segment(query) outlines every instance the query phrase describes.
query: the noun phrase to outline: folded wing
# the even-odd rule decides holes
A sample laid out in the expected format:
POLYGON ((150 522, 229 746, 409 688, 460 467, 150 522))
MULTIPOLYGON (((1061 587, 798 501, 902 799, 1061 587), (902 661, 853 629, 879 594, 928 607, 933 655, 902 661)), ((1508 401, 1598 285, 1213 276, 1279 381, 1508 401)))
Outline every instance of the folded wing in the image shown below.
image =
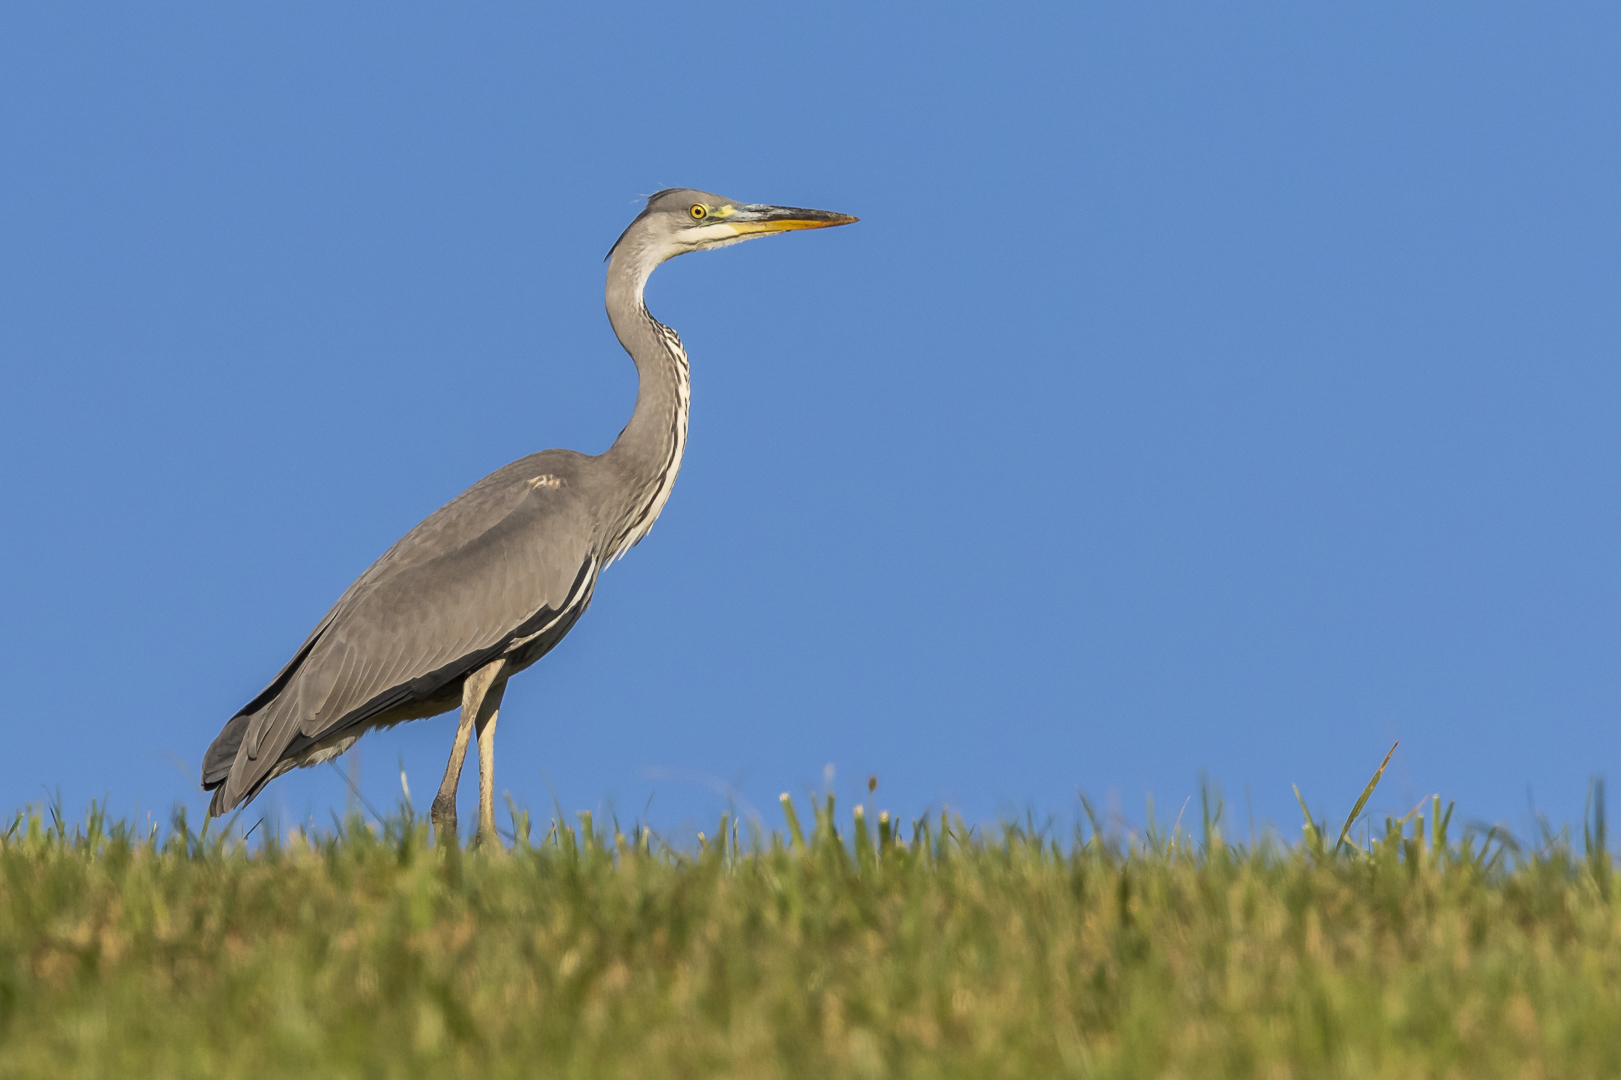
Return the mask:
POLYGON ((576 484, 582 457, 569 451, 549 451, 518 461, 479 482, 407 534, 346 591, 275 680, 227 724, 205 758, 203 783, 215 791, 213 813, 222 812, 253 796, 275 773, 279 764, 327 738, 366 724, 431 714, 455 704, 456 687, 465 676, 525 638, 559 625, 564 632, 589 594, 597 570, 589 514, 576 484))

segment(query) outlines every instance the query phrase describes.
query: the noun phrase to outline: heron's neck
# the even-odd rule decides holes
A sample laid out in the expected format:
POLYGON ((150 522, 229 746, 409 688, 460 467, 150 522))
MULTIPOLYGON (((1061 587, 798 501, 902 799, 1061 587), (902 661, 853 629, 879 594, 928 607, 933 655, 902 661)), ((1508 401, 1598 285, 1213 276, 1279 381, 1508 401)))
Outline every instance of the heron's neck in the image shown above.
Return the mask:
POLYGON ((610 507, 604 562, 621 554, 645 535, 664 506, 679 470, 688 431, 689 375, 686 355, 675 333, 652 318, 643 301, 644 284, 655 263, 639 257, 635 248, 623 246, 608 263, 606 309, 617 337, 637 366, 639 379, 637 399, 631 419, 601 460, 613 471, 618 504, 610 507))

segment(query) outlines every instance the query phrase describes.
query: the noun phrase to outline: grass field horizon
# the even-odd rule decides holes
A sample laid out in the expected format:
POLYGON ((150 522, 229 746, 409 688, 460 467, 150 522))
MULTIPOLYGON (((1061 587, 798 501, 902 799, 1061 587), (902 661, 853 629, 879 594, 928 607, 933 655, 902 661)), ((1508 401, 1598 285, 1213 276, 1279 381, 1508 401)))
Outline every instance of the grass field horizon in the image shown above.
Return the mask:
MULTIPOLYGON (((1370 844, 1375 829, 1437 822, 1450 834, 1491 839, 1507 852, 1573 843, 1572 823, 1555 823, 1528 800, 1529 830, 1516 831, 1508 822, 1458 816, 1456 802, 1428 792, 1403 813, 1369 805, 1400 744, 1391 747, 1361 793, 1352 803, 1343 819, 1325 811, 1334 801, 1310 800, 1297 784, 1289 786, 1299 816, 1286 823, 1254 816, 1246 783, 1243 822, 1235 822, 1222 785, 1201 773, 1195 791, 1172 803, 1170 817, 1151 792, 1143 793, 1141 817, 1127 811, 1115 790, 1102 803, 1077 788, 1073 820, 1064 825, 1052 811, 1040 814, 1040 831, 1130 847, 1140 842, 1152 846, 1156 839, 1219 831, 1228 847, 1287 846, 1332 832, 1337 843, 1370 844)), ((324 807, 325 821, 309 810, 301 817, 288 816, 285 806, 247 804, 218 819, 178 799, 166 813, 136 809, 116 827, 163 847, 175 835, 229 844, 263 843, 268 835, 314 838, 345 835, 356 823, 373 831, 397 829, 401 821, 424 825, 430 845, 436 843, 426 812, 417 806, 402 768, 399 795, 393 805, 381 810, 334 760, 326 763, 345 783, 344 808, 324 807)), ((867 776, 865 799, 851 804, 849 825, 877 830, 881 817, 903 847, 907 828, 916 833, 922 823, 940 816, 968 833, 1018 822, 1028 831, 1038 828, 1034 806, 975 822, 966 820, 948 800, 935 801, 914 816, 877 809, 879 776, 867 776)), ((55 836, 112 832, 110 800, 88 800, 80 823, 70 823, 63 796, 46 788, 46 797, 13 810, 0 831, 0 845, 15 839, 21 829, 47 823, 55 836)), ((774 825, 742 795, 717 782, 726 807, 719 817, 733 829, 763 839, 800 830, 794 795, 784 790, 778 797, 782 823, 774 825)), ((624 828, 673 855, 704 847, 715 830, 690 817, 671 828, 655 828, 639 814, 624 828)), ((594 809, 565 810, 553 793, 546 821, 549 836, 571 818, 578 823, 606 822, 615 832, 622 831, 615 801, 605 799, 594 809)), ((497 812, 497 832, 507 846, 521 843, 520 831, 532 832, 536 813, 504 791, 497 812)), ((1588 779, 1581 826, 1585 836, 1605 828, 1605 777, 1596 773, 1588 779)), ((830 764, 824 772, 822 790, 807 788, 796 799, 814 805, 837 802, 830 764)), ((463 847, 475 847, 476 814, 462 809, 457 839, 463 847)))
POLYGON ((509 804, 511 842, 498 852, 437 844, 406 802, 379 821, 353 814, 326 827, 249 835, 216 822, 197 830, 181 808, 167 827, 110 819, 94 807, 77 823, 52 806, 18 812, 0 832, 0 1076, 140 1074, 184 1076, 912 1076, 1576 1076, 1621 1072, 1621 908, 1614 895, 1602 781, 1592 783, 1584 822, 1520 838, 1497 826, 1461 825, 1437 796, 1400 818, 1361 815, 1378 775, 1343 822, 1303 819, 1298 841, 1266 831, 1234 837, 1220 794, 1208 786, 1182 819, 1125 829, 1084 802, 1083 822, 1064 832, 1030 818, 974 827, 943 813, 901 823, 864 805, 840 813, 832 795, 783 802, 785 829, 765 831, 726 815, 685 846, 592 814, 536 820, 509 804))

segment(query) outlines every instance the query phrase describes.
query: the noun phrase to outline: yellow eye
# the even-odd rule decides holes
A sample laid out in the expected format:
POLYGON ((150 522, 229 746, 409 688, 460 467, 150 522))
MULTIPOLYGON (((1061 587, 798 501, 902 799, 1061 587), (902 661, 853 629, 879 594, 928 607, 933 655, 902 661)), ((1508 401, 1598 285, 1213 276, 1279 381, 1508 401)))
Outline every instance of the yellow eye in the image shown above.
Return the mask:
POLYGON ((690 215, 695 220, 703 220, 707 215, 707 210, 705 206, 701 204, 695 204, 690 209, 690 215))

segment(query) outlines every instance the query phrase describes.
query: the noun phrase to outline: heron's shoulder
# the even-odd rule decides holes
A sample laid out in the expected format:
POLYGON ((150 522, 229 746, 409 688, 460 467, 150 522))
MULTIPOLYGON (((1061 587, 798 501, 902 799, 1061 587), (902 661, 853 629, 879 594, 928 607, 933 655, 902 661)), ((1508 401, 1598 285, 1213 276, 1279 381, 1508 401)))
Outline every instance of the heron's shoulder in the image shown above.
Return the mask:
POLYGON ((545 519, 556 519, 552 524, 568 533, 568 523, 579 515, 575 493, 581 485, 580 454, 566 450, 550 450, 525 457, 486 476, 442 506, 403 536, 356 583, 356 587, 378 584, 406 570, 465 551, 517 526, 532 530, 545 519))
POLYGON ((572 450, 552 449, 533 454, 512 463, 487 476, 465 494, 471 495, 484 489, 490 492, 509 491, 518 493, 578 491, 588 479, 594 459, 572 450))

